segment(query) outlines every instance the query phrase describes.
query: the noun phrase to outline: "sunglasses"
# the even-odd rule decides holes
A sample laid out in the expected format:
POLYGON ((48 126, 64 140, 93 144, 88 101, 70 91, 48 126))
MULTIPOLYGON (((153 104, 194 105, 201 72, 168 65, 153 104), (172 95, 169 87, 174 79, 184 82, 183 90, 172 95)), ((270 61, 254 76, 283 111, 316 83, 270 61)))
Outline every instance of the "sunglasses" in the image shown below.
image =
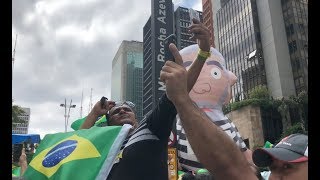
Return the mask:
POLYGON ((118 107, 121 106, 126 105, 133 109, 135 108, 135 104, 133 102, 129 101, 116 101, 114 107, 118 107))
MULTIPOLYGON (((115 101, 114 103, 114 107, 123 106, 121 105, 126 105, 133 109, 135 108, 135 104, 133 102, 129 101, 115 101)), ((102 107, 103 107, 106 101, 107 100, 109 99, 103 96, 100 101, 102 107)))
POLYGON ((118 101, 114 102, 114 105, 110 111, 110 114, 108 115, 113 115, 119 113, 120 111, 120 109, 122 109, 127 112, 134 112, 135 110, 135 104, 130 101, 118 101), (124 107, 122 108, 116 108, 118 107, 124 107))

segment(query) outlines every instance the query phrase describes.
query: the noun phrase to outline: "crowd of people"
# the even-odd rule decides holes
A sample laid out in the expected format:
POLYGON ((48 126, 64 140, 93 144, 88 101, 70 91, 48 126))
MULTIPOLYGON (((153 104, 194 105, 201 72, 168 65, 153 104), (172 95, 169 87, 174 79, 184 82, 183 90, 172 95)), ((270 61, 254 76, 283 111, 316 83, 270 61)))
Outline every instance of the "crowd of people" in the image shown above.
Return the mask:
MULTIPOLYGON (((199 49, 199 53, 187 70, 184 65, 184 61, 180 53, 175 44, 170 44, 169 48, 174 58, 170 60, 166 61, 160 72, 160 80, 164 82, 167 90, 159 100, 157 105, 148 116, 138 123, 136 116, 134 103, 128 101, 118 102, 104 98, 96 103, 84 122, 79 129, 88 129, 95 125, 96 120, 101 116, 106 115, 107 121, 105 125, 110 126, 121 126, 125 124, 130 124, 132 128, 122 146, 117 159, 113 163, 112 168, 106 180, 119 180, 142 179, 163 180, 168 179, 168 140, 175 119, 178 113, 181 125, 189 143, 199 162, 208 172, 195 174, 190 172, 185 172, 179 179, 205 179, 209 180, 216 179, 232 180, 275 179, 286 179, 295 180, 308 179, 308 136, 301 134, 293 134, 283 139, 276 145, 272 148, 258 148, 249 154, 245 153, 248 149, 236 142, 241 142, 241 136, 237 137, 237 141, 231 137, 205 113, 199 107, 192 99, 189 94, 195 83, 206 61, 210 56, 210 45, 209 38, 210 34, 207 28, 200 22, 194 19, 192 24, 189 29, 189 32, 194 34, 193 38, 197 39, 199 49), (270 171, 260 172, 258 167, 268 167, 270 171)), ((22 157, 21 156, 22 167, 26 167, 22 157)))

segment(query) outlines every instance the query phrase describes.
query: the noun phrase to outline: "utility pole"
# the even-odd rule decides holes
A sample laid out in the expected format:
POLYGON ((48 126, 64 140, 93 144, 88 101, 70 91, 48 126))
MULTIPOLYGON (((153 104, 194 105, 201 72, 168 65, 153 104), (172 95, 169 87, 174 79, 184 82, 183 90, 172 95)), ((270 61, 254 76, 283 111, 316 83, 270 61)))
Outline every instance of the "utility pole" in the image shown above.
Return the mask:
POLYGON ((70 108, 75 108, 76 106, 77 105, 72 105, 72 100, 71 98, 70 104, 68 107, 66 103, 66 97, 65 100, 64 104, 60 104, 60 106, 65 108, 65 115, 64 113, 65 121, 65 132, 67 132, 68 120, 70 116, 70 108), (67 112, 67 108, 69 108, 68 111, 68 115, 67 112))
POLYGON ((82 114, 83 106, 82 108, 83 100, 83 89, 82 92, 82 96, 81 101, 80 114, 80 118, 82 118, 82 114))
POLYGON ((90 98, 89 107, 88 114, 89 114, 92 108, 92 92, 93 88, 91 88, 91 93, 90 98))
POLYGON ((15 57, 16 47, 18 34, 16 34, 16 37, 14 47, 12 58, 12 80, 13 78, 13 73, 14 65, 15 57))

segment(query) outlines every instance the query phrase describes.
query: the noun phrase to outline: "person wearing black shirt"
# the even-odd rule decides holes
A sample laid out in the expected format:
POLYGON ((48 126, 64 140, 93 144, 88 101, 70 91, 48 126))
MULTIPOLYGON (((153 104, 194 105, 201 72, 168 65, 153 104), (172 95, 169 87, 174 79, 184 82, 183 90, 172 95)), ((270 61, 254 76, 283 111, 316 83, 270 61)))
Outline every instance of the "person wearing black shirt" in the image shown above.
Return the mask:
MULTIPOLYGON (((117 157, 109 174, 106 180, 144 180, 168 180, 168 167, 167 163, 168 155, 168 139, 172 128, 173 122, 177 114, 174 104, 168 99, 167 94, 169 91, 177 96, 179 96, 181 90, 186 87, 190 92, 205 62, 205 59, 198 60, 199 55, 187 72, 182 64, 183 62, 177 48, 174 44, 170 44, 169 48, 173 55, 175 62, 167 60, 160 73, 160 78, 165 84, 170 86, 160 99, 155 109, 144 119, 138 125, 133 107, 129 107, 131 103, 116 103, 113 101, 106 101, 102 107, 100 101, 96 103, 94 107, 89 114, 80 129, 84 129, 92 127, 98 117, 104 114, 108 114, 107 125, 116 125, 131 124, 132 128, 121 149, 121 151, 117 157), (184 84, 183 79, 188 78, 188 83, 184 84)), ((210 51, 209 35, 210 36, 208 29, 203 24, 194 19, 195 25, 190 26, 190 33, 194 34, 193 38, 198 40, 199 47, 203 51, 210 51)))

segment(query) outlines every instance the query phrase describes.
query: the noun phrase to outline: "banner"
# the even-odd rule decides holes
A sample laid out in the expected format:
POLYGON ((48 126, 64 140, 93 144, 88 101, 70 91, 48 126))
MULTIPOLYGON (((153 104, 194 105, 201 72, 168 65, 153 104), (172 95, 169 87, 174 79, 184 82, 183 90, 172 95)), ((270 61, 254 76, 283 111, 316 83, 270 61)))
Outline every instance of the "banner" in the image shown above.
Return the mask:
POLYGON ((176 148, 168 148, 168 170, 169 176, 168 174, 169 180, 177 180, 178 176, 178 172, 177 155, 176 148))

